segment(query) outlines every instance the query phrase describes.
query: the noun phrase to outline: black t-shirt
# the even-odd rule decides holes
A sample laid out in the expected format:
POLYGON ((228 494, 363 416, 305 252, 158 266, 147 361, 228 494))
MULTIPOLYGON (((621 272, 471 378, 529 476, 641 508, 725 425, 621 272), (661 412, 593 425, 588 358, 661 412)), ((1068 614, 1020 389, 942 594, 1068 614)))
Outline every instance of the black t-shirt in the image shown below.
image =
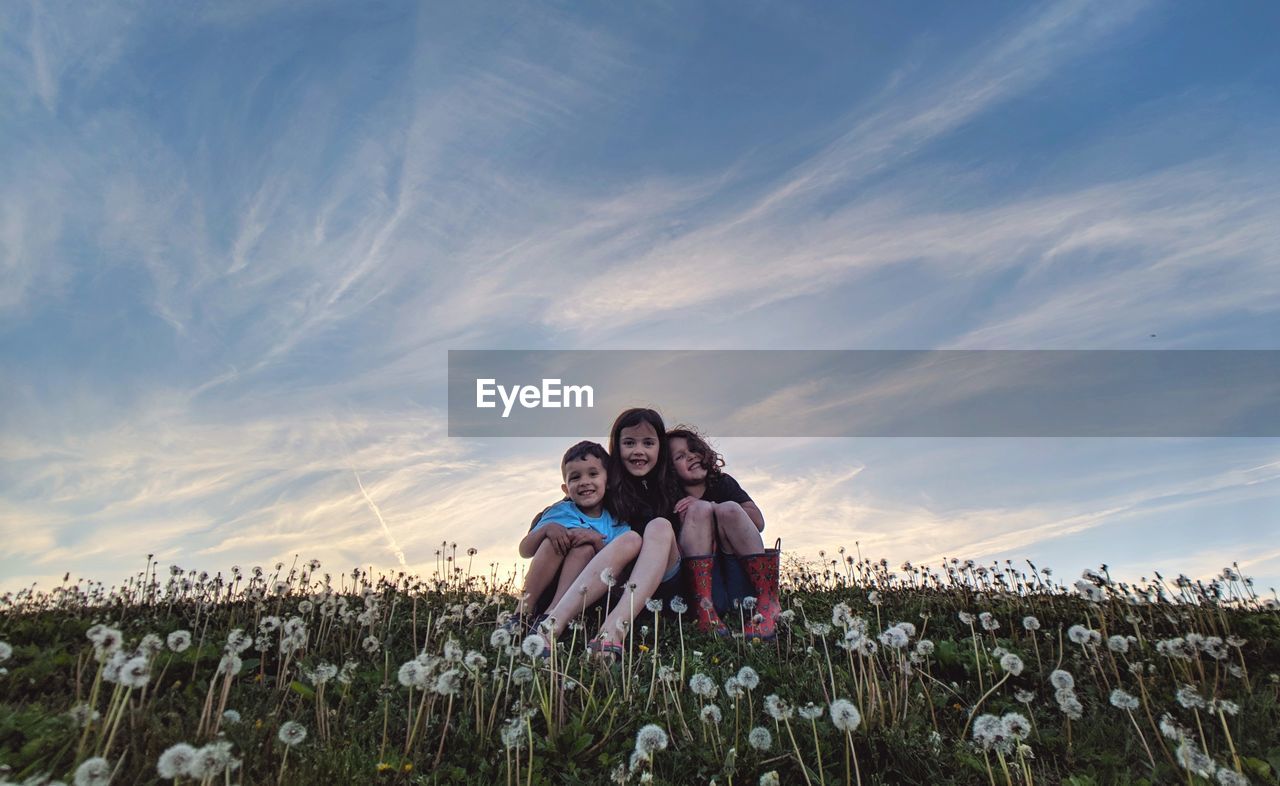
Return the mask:
POLYGON ((706 501, 715 503, 726 502, 736 502, 740 504, 752 501, 750 497, 733 477, 722 472, 714 481, 708 482, 701 498, 706 501))

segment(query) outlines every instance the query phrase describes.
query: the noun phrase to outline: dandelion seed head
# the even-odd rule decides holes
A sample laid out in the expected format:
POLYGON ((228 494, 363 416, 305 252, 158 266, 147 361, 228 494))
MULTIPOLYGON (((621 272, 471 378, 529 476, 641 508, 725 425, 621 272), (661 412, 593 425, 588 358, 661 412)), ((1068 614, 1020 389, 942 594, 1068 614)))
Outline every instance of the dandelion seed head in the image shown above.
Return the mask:
POLYGON ((767 714, 776 721, 782 721, 790 719, 793 714, 793 708, 783 699, 776 694, 771 694, 765 698, 764 705, 767 714))
POLYGON ((717 687, 715 681, 707 675, 702 673, 695 673, 690 679, 689 684, 691 691, 701 697, 710 699, 714 697, 717 691, 717 687))
POLYGON ((722 712, 718 706, 713 704, 707 704, 700 712, 700 718, 703 723, 714 725, 719 725, 722 720, 722 712))
POLYGON ((853 703, 845 699, 835 699, 830 706, 830 715, 833 726, 838 730, 845 733, 849 733, 855 730, 861 724, 861 714, 853 703))
POLYGON ((1067 671, 1060 669, 1055 669, 1050 675, 1050 682, 1056 689, 1074 689, 1074 677, 1067 671))
POLYGON ((748 744, 754 749, 760 751, 768 751, 772 746, 772 735, 768 728, 762 727, 753 727, 748 735, 748 744))
POLYGON ((541 656, 548 647, 546 640, 540 635, 535 633, 528 636, 522 642, 521 649, 526 656, 530 658, 536 658, 541 656))
POLYGON ((679 596, 674 596, 669 603, 670 610, 678 615, 682 615, 688 611, 687 603, 679 596))
POLYGON ((1184 685, 1178 689, 1175 695, 1178 702, 1182 707, 1190 709, 1205 708, 1205 701, 1192 685, 1184 685))
POLYGON ((760 679, 758 674, 751 666, 742 666, 737 673, 737 680, 746 691, 751 691, 758 687, 760 679))
POLYGON ((647 610, 652 613, 660 613, 663 609, 663 601, 659 598, 651 598, 644 604, 647 610))
POLYGON ((758 782, 759 786, 779 786, 780 782, 780 777, 777 771, 771 770, 761 774, 758 782))
POLYGON ((637 732, 635 751, 649 758, 655 751, 666 749, 669 741, 666 731, 660 726, 656 724, 647 724, 637 732))
POLYGON ((461 674, 455 669, 451 669, 438 675, 434 688, 434 692, 443 696, 452 696, 457 695, 461 688, 461 674))
POLYGON ((1001 720, 1004 735, 1018 741, 1025 739, 1031 733, 1031 725, 1027 718, 1022 714, 1015 712, 1011 712, 1004 715, 1001 720))
POLYGON ((1035 700, 1035 694, 1031 691, 1021 689, 1017 689, 1014 694, 1016 700, 1021 703, 1028 704, 1035 700))
POLYGON ((170 747, 163 752, 157 762, 157 772, 161 778, 169 780, 181 777, 186 774, 189 767, 196 755, 196 749, 191 745, 184 743, 179 743, 170 747))
POLYGON ((84 761, 75 771, 73 781, 76 786, 107 786, 111 778, 112 770, 106 759, 101 757, 93 757, 84 761))
POLYGON ((307 730, 302 724, 295 721, 287 721, 280 726, 277 737, 284 744, 290 747, 296 746, 305 740, 307 736, 307 730))
POLYGON ((1042 627, 1039 621, 1035 616, 1030 615, 1023 617, 1022 624, 1025 630, 1033 632, 1038 630, 1042 627))

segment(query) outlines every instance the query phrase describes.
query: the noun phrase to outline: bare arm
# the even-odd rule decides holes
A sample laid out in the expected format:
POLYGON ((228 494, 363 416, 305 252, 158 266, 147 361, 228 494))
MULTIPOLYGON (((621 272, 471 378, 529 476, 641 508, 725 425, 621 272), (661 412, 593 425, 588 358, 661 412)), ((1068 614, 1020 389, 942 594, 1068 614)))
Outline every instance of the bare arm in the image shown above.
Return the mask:
POLYGON ((551 539, 558 552, 564 554, 570 546, 568 530, 560 524, 552 522, 528 532, 519 545, 519 553, 522 558, 533 558, 544 539, 551 539))

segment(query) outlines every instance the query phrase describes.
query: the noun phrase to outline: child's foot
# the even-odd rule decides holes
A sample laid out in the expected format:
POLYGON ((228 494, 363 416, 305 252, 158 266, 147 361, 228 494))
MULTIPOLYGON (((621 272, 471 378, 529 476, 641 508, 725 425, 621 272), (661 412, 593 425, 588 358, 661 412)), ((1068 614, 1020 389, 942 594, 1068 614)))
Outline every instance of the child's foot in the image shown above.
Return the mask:
POLYGON ((623 655, 623 648, 621 644, 600 639, 594 639, 588 642, 587 648, 592 657, 608 666, 621 661, 623 655))

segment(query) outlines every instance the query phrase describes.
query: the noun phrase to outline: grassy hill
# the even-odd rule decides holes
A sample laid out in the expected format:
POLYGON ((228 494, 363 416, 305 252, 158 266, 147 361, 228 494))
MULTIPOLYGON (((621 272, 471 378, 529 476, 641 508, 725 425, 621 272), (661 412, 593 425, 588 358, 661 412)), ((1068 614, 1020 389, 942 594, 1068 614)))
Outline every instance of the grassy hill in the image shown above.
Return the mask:
MULTIPOLYGON (((1210 585, 1156 578, 1136 586, 1113 582, 1102 569, 1067 587, 1032 567, 951 563, 928 569, 838 558, 787 561, 780 636, 770 643, 696 635, 688 616, 642 610, 624 661, 605 665, 584 655, 586 630, 575 628, 546 660, 539 641, 505 640, 496 624, 514 605, 509 585, 461 566, 454 546, 431 578, 324 573, 317 563, 212 576, 160 568, 115 589, 88 582, 0 598, 0 781, 133 784, 544 783, 1041 783, 1045 784, 1280 783, 1280 611, 1232 570, 1210 585)), ((726 620, 739 629, 748 609, 726 620)))

